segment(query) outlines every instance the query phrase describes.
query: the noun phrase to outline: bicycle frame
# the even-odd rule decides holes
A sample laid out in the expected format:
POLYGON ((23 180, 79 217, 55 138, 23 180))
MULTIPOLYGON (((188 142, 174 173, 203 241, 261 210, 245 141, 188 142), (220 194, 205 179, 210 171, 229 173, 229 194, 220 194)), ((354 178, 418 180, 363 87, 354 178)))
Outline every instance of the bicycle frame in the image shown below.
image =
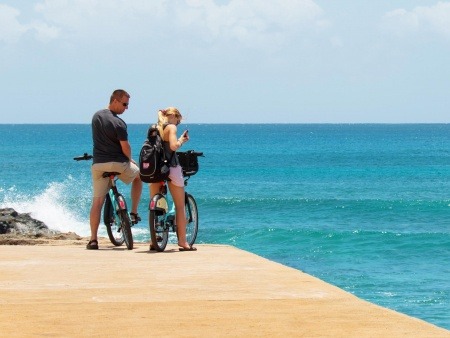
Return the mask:
POLYGON ((121 193, 119 193, 116 184, 117 179, 116 176, 119 173, 112 172, 102 174, 104 178, 109 177, 111 184, 111 186, 105 199, 103 212, 104 218, 104 223, 107 229, 108 236, 111 242, 116 246, 120 246, 125 242, 129 250, 131 250, 133 246, 133 239, 132 237, 130 216, 125 199, 121 193), (113 229, 113 225, 117 225, 117 232, 122 235, 117 238, 113 229))
MULTIPOLYGON (((151 241, 150 250, 164 251, 169 239, 169 232, 177 232, 176 216, 175 205, 172 195, 168 196, 168 182, 159 182, 159 192, 152 197, 149 206, 149 226, 151 241)), ((190 247, 194 244, 198 233, 198 209, 196 199, 185 190, 184 215, 186 222, 186 240, 190 247)), ((179 161, 183 171, 184 181, 184 185, 187 186, 189 178, 197 173, 198 169, 197 157, 204 154, 203 153, 192 151, 184 152, 179 161)))
POLYGON ((172 198, 170 194, 167 193, 167 185, 165 182, 161 182, 160 188, 160 192, 155 195, 152 199, 150 203, 149 210, 154 211, 158 214, 164 214, 164 221, 162 225, 164 231, 169 231, 176 232, 175 205, 172 198))
MULTIPOLYGON (((153 197, 150 203, 149 211, 154 211, 165 215, 164 220, 163 229, 169 231, 176 232, 176 221, 175 204, 173 200, 171 195, 167 193, 167 183, 161 182, 160 192, 153 197)), ((187 221, 188 223, 192 222, 192 212, 190 203, 185 203, 187 213, 188 217, 187 221)), ((188 199, 188 194, 189 193, 185 192, 185 201, 189 200, 188 199)), ((186 180, 185 178, 185 185, 187 185, 186 180)))
MULTIPOLYGON (((104 178, 109 178, 111 186, 106 195, 103 208, 103 220, 107 230, 108 236, 111 242, 116 246, 121 246, 125 241, 128 250, 132 250, 133 246, 133 238, 131 228, 132 223, 129 211, 128 211, 126 202, 122 194, 119 193, 116 185, 117 177, 121 173, 117 172, 104 172, 102 176, 104 178), (118 230, 117 232, 121 232, 121 237, 116 237, 112 230, 112 226, 116 226, 118 230)), ((85 152, 82 156, 72 158, 77 161, 84 160, 89 160, 94 157, 85 152)))
MULTIPOLYGON (((165 248, 169 240, 169 232, 173 232, 178 235, 176 220, 176 216, 175 205, 171 196, 167 197, 167 188, 166 183, 163 182, 160 187, 160 192, 154 195, 150 202, 149 209, 149 222, 151 242, 152 244, 149 250, 164 251, 165 248)), ((187 192, 185 192, 185 207, 184 216, 186 219, 186 240, 191 247, 195 242, 198 231, 198 209, 194 197, 187 192)))

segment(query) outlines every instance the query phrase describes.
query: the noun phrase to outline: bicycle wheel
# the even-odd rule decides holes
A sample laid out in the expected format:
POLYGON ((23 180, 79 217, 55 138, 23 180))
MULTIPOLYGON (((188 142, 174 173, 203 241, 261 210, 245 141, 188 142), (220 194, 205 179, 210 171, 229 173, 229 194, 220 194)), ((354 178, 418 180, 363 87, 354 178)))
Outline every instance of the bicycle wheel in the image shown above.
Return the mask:
POLYGON ((185 208, 187 224, 186 222, 186 239, 190 246, 194 245, 198 232, 198 210, 196 202, 193 196, 189 194, 186 194, 185 208))
POLYGON ((121 231, 126 245, 128 250, 132 250, 133 248, 133 238, 131 228, 131 220, 127 210, 121 210, 117 212, 121 223, 121 231))
POLYGON ((165 198, 161 195, 156 195, 152 200, 151 205, 154 204, 157 210, 153 210, 150 207, 149 220, 149 227, 152 245, 155 250, 159 252, 164 251, 168 242, 169 235, 168 233, 169 229, 165 224, 165 219, 167 207, 167 202, 165 198), (158 207, 158 205, 161 206, 163 207, 158 207))
POLYGON ((122 233, 120 224, 116 224, 115 218, 113 212, 114 208, 112 205, 111 200, 108 193, 105 200, 103 212, 103 220, 106 227, 107 233, 110 240, 113 245, 117 246, 121 246, 124 242, 124 238, 122 233))

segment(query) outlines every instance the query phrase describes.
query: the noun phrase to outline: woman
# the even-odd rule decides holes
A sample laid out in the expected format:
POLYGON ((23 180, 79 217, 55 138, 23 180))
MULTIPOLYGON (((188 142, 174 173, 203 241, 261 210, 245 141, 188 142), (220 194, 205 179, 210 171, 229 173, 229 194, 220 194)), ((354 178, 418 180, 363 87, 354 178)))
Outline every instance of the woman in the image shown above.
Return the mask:
MULTIPOLYGON (((170 180, 168 184, 175 206, 177 230, 178 244, 180 251, 193 251, 198 250, 194 247, 189 246, 186 237, 185 197, 184 180, 182 170, 176 152, 189 138, 186 130, 179 139, 177 136, 177 125, 181 122, 182 116, 176 107, 169 107, 158 111, 158 120, 157 127, 162 138, 165 152, 168 159, 172 158, 170 165, 170 180)), ((160 183, 152 183, 150 186, 151 198, 159 191, 160 183)), ((150 250, 153 249, 152 244, 150 244, 150 250)))

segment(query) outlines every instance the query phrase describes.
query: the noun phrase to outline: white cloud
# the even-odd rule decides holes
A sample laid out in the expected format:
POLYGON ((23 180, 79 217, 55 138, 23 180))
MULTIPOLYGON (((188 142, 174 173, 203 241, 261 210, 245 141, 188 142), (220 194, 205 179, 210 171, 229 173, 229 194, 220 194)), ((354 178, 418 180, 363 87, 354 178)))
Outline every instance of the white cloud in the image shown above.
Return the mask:
POLYGON ((403 9, 397 9, 389 12, 384 15, 382 24, 383 28, 399 36, 404 36, 413 33, 425 33, 430 32, 436 34, 440 34, 450 38, 450 2, 438 2, 436 5, 427 7, 419 6, 410 11, 403 9))
POLYGON ((18 41, 21 37, 27 33, 31 33, 37 40, 44 41, 48 41, 59 36, 59 30, 56 28, 48 25, 42 21, 34 21, 28 24, 21 24, 18 19, 20 15, 20 11, 15 8, 6 5, 0 4, 0 42, 13 43, 18 41))
POLYGON ((18 10, 12 7, 6 5, 0 4, 0 41, 9 43, 17 41, 28 29, 26 26, 22 25, 18 22, 17 17, 21 14, 18 10))
POLYGON ((37 22, 31 25, 33 31, 34 30, 35 31, 35 35, 36 39, 40 41, 47 42, 52 40, 58 38, 60 34, 60 30, 54 26, 49 26, 46 24, 41 22, 37 22))
POLYGON ((181 39, 201 39, 203 43, 212 43, 223 41, 234 41, 248 45, 260 46, 269 43, 282 43, 284 39, 294 36, 304 31, 322 29, 327 26, 323 16, 322 9, 311 0, 277 0, 271 1, 249 0, 231 0, 225 5, 220 5, 211 0, 146 1, 146 0, 46 0, 34 6, 36 10, 49 24, 59 26, 65 38, 90 39, 100 40, 104 39, 123 38, 138 40, 143 38, 160 40, 172 32, 181 39))
POLYGON ((313 1, 305 0, 280 0, 276 1, 240 0, 232 0, 225 6, 218 6, 212 1, 186 1, 186 8, 178 11, 178 19, 185 28, 192 27, 204 32, 204 37, 210 40, 233 40, 250 45, 267 45, 267 43, 274 43, 281 44, 283 40, 306 30, 320 27, 323 23, 321 19, 322 11, 313 1), (185 10, 192 12, 191 16, 184 16, 185 10))

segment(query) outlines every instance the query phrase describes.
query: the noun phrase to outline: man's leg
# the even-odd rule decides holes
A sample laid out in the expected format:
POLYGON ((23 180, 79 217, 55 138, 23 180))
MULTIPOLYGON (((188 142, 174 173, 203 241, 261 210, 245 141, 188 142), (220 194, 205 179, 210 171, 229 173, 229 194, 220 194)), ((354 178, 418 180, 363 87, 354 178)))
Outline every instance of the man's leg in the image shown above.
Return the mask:
POLYGON ((101 215, 101 211, 105 198, 105 196, 101 197, 94 197, 92 203, 90 213, 90 223, 91 235, 90 240, 97 240, 98 229, 99 227, 101 215))
POLYGON ((142 182, 139 176, 139 175, 132 181, 131 192, 131 212, 137 214, 138 212, 138 207, 140 200, 142 192, 142 182))

